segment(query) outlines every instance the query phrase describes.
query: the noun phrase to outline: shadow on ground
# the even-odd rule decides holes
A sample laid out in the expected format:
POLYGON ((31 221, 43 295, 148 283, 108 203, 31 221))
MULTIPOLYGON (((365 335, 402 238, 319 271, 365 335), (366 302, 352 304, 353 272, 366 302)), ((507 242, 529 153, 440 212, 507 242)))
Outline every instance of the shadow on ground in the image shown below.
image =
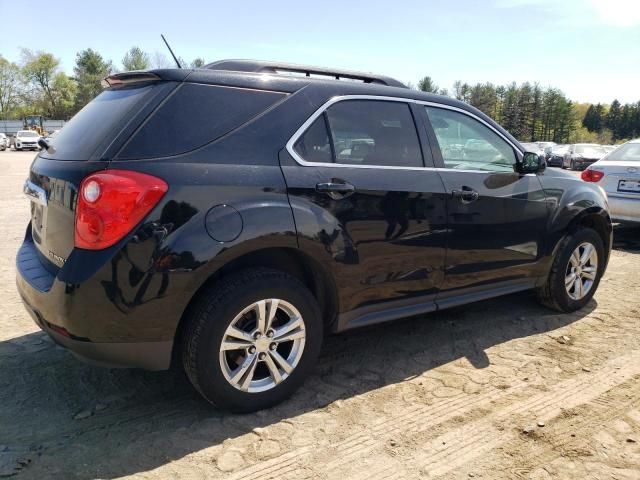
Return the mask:
POLYGON ((640 253, 640 226, 623 226, 619 225, 614 228, 614 242, 613 247, 614 249, 631 253, 640 253))
POLYGON ((557 315, 539 306, 530 291, 437 313, 327 338, 318 367, 299 392, 288 401, 270 410, 247 415, 233 415, 218 411, 201 400, 181 374, 169 372, 155 373, 131 370, 109 370, 87 366, 50 341, 43 333, 34 333, 0 343, 0 459, 5 458, 5 472, 15 467, 20 478, 111 478, 148 471, 224 441, 322 407, 332 402, 405 380, 465 356, 476 369, 490 365, 485 350, 499 343, 557 329, 580 319, 596 307, 596 301, 574 314, 557 315))

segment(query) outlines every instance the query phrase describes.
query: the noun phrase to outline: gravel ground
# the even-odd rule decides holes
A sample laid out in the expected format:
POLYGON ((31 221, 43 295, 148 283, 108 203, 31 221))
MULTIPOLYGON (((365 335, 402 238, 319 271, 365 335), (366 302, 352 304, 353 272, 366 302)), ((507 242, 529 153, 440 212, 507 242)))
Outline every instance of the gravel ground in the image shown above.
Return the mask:
POLYGON ((640 229, 617 229, 616 244, 609 268, 594 300, 582 311, 562 316, 538 306, 531 294, 517 294, 432 315, 329 338, 315 373, 289 402, 268 411, 242 416, 218 412, 200 400, 180 373, 98 369, 83 364, 42 335, 22 308, 14 285, 14 257, 28 219, 28 203, 20 193, 33 153, 0 152, 0 294, 3 307, 0 313, 0 477, 69 479, 122 478, 344 479, 421 478, 640 479, 640 229))

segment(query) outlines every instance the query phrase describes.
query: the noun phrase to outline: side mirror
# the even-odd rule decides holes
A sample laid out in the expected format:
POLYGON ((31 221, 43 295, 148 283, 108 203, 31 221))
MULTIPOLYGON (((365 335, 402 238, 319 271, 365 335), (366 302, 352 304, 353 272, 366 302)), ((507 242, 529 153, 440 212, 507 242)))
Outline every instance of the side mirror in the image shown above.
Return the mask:
POLYGON ((544 170, 546 166, 544 159, 539 154, 532 152, 524 152, 522 160, 517 160, 515 168, 517 173, 523 174, 532 173, 536 173, 540 172, 544 170))

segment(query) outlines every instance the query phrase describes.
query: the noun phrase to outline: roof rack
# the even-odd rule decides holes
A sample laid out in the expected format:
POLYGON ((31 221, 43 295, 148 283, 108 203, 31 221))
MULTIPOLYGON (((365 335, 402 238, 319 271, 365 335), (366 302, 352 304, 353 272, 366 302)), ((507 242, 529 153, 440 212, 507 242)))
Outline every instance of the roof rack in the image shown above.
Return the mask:
POLYGON ((248 60, 220 60, 204 66, 204 69, 249 72, 279 74, 297 74, 309 77, 313 76, 330 78, 338 80, 345 79, 360 81, 364 83, 371 83, 389 86, 408 88, 403 83, 390 77, 354 71, 333 69, 295 64, 264 61, 248 60))

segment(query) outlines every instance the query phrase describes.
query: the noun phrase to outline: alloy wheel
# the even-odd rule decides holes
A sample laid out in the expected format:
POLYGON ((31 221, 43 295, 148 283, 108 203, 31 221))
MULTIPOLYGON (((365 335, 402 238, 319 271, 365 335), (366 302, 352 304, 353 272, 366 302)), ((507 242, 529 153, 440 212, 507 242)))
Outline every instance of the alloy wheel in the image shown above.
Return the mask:
POLYGON ((293 371, 301 359, 304 350, 306 334, 305 323, 299 311, 292 304, 280 299, 264 299, 247 306, 231 321, 223 336, 219 351, 220 366, 227 381, 236 389, 251 393, 262 392, 272 389, 285 380, 293 371))
POLYGON ((596 279, 598 264, 598 255, 595 246, 588 242, 584 242, 575 248, 570 257, 565 274, 565 288, 570 298, 577 301, 585 297, 591 289, 596 279))

